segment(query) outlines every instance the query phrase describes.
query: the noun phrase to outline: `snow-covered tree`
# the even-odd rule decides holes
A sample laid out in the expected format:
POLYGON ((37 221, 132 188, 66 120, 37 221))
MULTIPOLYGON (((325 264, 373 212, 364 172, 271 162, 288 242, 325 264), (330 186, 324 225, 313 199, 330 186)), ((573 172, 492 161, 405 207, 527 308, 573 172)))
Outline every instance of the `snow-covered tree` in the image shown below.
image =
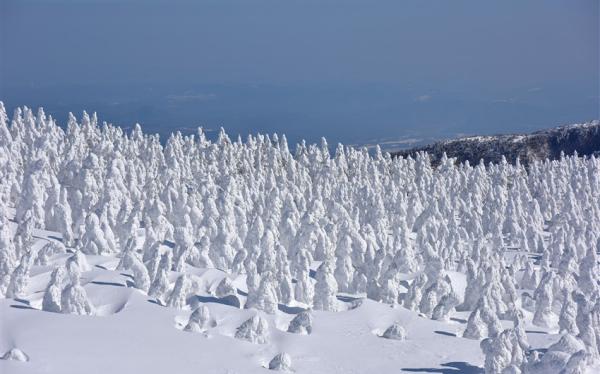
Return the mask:
POLYGON ((63 290, 61 296, 61 312, 67 314, 92 315, 95 313, 95 309, 89 300, 85 289, 81 286, 79 276, 72 276, 70 283, 63 290))
POLYGON ((327 261, 321 264, 317 270, 315 289, 313 303, 313 307, 315 310, 336 311, 338 308, 337 292, 338 288, 337 283, 333 274, 333 266, 327 261))
POLYGON ((183 274, 178 277, 172 290, 166 301, 167 306, 173 307, 179 309, 183 309, 187 303, 187 298, 190 291, 190 280, 187 275, 183 274))
POLYGON ((6 296, 10 298, 19 298, 25 296, 26 289, 29 283, 30 271, 32 264, 32 252, 25 252, 21 257, 20 263, 12 273, 10 279, 6 292, 6 296))
POLYGON ((212 323, 210 312, 208 308, 204 304, 195 309, 190 316, 188 322, 184 328, 185 331, 194 332, 202 332, 207 330, 208 328, 212 327, 211 323, 212 323))
POLYGON ((43 297, 42 304, 42 310, 57 313, 61 312, 61 300, 63 288, 63 283, 65 275, 64 268, 60 267, 56 267, 52 272, 50 281, 47 286, 43 297))
POLYGON ((563 291, 563 304, 561 309, 558 323, 559 327, 561 333, 569 333, 577 336, 578 331, 576 322, 577 312, 577 306, 573 300, 572 295, 567 291, 563 291))
POLYGON ((536 306, 535 313, 533 318, 532 323, 538 326, 545 327, 552 327, 555 321, 555 316, 552 310, 552 304, 553 296, 552 285, 549 281, 541 283, 537 288, 534 296, 536 301, 536 306))
POLYGON ((246 303, 245 308, 255 308, 263 311, 269 314, 274 314, 278 309, 278 297, 275 285, 275 280, 268 271, 262 278, 261 276, 260 285, 256 291, 256 295, 249 295, 247 305, 246 303))
POLYGON ((238 327, 234 336, 238 339, 249 341, 249 342, 259 344, 266 344, 269 339, 269 327, 268 323, 266 319, 257 314, 247 320, 238 327))
POLYGON ((154 279, 152 283, 148 292, 148 295, 157 299, 160 301, 164 302, 170 287, 170 283, 168 278, 167 271, 162 268, 157 270, 157 274, 154 279))
POLYGON ((307 334, 312 334, 313 317, 309 311, 304 311, 299 313, 291 320, 287 331, 292 333, 307 334))

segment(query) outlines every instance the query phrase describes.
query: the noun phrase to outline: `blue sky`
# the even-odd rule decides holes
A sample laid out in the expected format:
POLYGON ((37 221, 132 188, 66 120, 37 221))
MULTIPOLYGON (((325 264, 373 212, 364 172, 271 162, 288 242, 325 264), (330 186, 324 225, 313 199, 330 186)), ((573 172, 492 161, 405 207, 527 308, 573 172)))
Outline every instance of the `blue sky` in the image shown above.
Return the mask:
POLYGON ((210 0, 188 1, 1 0, 0 5, 0 97, 10 109, 18 105, 43 106, 63 123, 68 111, 97 111, 102 119, 127 127, 138 121, 149 130, 165 134, 174 129, 185 131, 201 124, 210 129, 224 126, 230 133, 287 132, 293 141, 303 138, 313 142, 323 135, 333 143, 340 141, 353 144, 447 137, 459 135, 524 131, 599 118, 599 6, 597 0, 504 0, 500 1, 460 0, 369 1, 345 0, 210 0))

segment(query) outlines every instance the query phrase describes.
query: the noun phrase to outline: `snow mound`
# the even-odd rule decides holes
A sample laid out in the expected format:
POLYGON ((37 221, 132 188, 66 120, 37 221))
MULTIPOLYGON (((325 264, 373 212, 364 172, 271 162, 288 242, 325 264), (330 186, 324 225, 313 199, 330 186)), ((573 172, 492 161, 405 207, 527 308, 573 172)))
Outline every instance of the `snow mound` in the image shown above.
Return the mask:
POLYGON ((269 328, 268 321, 262 317, 257 314, 247 320, 238 327, 235 334, 235 338, 248 341, 252 343, 261 344, 267 344, 269 337, 269 328))
POLYGON ((277 354, 269 363, 268 367, 270 370, 281 371, 291 371, 291 357, 286 353, 282 352, 282 353, 277 354))
POLYGON ((581 350, 585 350, 585 344, 579 339, 571 334, 566 334, 561 337, 559 341, 549 347, 547 352, 562 352, 570 354, 573 354, 581 350))
POLYGON ((8 351, 2 356, 2 360, 9 360, 14 361, 25 362, 29 361, 29 358, 27 354, 26 354, 21 350, 17 348, 13 348, 8 351))
POLYGON ((381 336, 382 337, 387 339, 400 340, 406 340, 406 334, 405 329, 397 322, 388 327, 381 336))

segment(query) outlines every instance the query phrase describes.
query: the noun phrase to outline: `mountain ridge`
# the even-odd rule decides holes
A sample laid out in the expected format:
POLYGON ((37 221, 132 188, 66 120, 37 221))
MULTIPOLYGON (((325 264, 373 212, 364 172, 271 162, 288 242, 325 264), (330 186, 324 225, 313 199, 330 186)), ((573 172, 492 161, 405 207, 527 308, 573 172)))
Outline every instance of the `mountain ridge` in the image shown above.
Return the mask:
POLYGON ((457 162, 469 161, 470 164, 476 164, 483 160, 484 164, 501 162, 503 155, 509 163, 515 163, 518 158, 522 164, 527 165, 538 160, 548 159, 552 160, 559 159, 562 153, 569 155, 576 153, 581 156, 600 155, 600 120, 594 120, 585 123, 565 125, 524 134, 511 134, 480 136, 472 136, 440 141, 427 145, 394 152, 391 156, 400 157, 414 156, 421 151, 429 154, 433 163, 438 164, 444 153, 451 158, 455 158, 457 162))

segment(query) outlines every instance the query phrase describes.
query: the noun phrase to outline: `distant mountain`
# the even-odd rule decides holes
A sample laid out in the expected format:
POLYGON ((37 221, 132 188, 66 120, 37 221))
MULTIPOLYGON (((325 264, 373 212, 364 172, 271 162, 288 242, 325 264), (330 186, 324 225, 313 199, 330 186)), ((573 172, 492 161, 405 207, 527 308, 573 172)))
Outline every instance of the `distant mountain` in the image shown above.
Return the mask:
POLYGON ((449 157, 456 158, 458 162, 468 161, 473 165, 483 159, 485 163, 501 161, 503 154, 509 162, 514 163, 518 157, 521 163, 526 165, 536 160, 560 158, 561 152, 570 155, 576 152, 580 155, 600 155, 600 121, 596 120, 591 122, 557 127, 528 134, 521 134, 486 136, 477 136, 441 141, 428 145, 395 152, 391 155, 406 157, 421 152, 426 152, 431 155, 433 163, 437 163, 444 153, 449 157))

